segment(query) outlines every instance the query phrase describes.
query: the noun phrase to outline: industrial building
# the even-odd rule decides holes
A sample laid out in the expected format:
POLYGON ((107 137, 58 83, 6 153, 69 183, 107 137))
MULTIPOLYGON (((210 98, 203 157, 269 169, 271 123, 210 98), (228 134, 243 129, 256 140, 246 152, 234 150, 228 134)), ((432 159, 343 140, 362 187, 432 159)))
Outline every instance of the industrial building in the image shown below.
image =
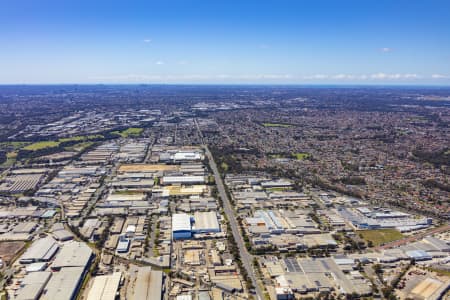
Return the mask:
POLYGON ((131 296, 131 300, 161 300, 163 292, 163 272, 160 270, 154 270, 150 267, 139 267, 138 271, 132 297, 131 296))
POLYGON ((47 285, 44 290, 41 300, 71 300, 76 299, 77 294, 81 286, 85 272, 85 269, 82 267, 66 267, 57 272, 53 273, 53 274, 47 285))
POLYGON ((45 286, 48 282, 52 274, 51 272, 34 272, 26 275, 22 280, 19 288, 16 292, 15 297, 16 300, 34 300, 39 299, 45 286))
POLYGON ((219 232, 221 231, 216 212, 212 211, 208 212, 195 212, 194 215, 194 225, 192 228, 192 232, 195 233, 214 233, 219 232))
POLYGON ((372 293, 370 283, 355 270, 356 266, 354 260, 341 258, 285 258, 282 262, 278 261, 281 271, 281 275, 276 276, 277 287, 276 291, 277 295, 277 299, 291 299, 296 294, 305 294, 312 293, 329 292, 333 290, 338 290, 343 294, 369 295, 372 293))
POLYGON ((165 185, 178 184, 201 184, 205 183, 205 177, 203 176, 164 176, 161 181, 161 184, 165 185))
POLYGON ((56 242, 52 237, 49 236, 38 240, 33 243, 21 257, 18 261, 22 264, 27 264, 35 262, 47 262, 51 260, 58 250, 59 246, 56 242))
POLYGON ((119 240, 117 244, 116 251, 118 253, 127 253, 129 249, 130 244, 130 240, 124 235, 123 235, 119 237, 119 240))
POLYGON ((172 216, 172 236, 174 240, 181 239, 186 239, 191 238, 192 235, 191 218, 189 215, 185 214, 175 214, 173 215, 172 216))
POLYGON ((120 272, 114 272, 113 274, 107 275, 98 276, 94 277, 93 283, 91 288, 88 293, 87 300, 112 300, 116 299, 117 291, 118 291, 122 275, 120 272))
POLYGON ((339 207, 337 211, 345 220, 355 228, 359 230, 389 228, 394 228, 402 232, 407 232, 427 228, 432 225, 432 219, 423 217, 418 219, 414 216, 403 212, 380 208, 375 209, 371 209, 367 207, 358 207, 354 209, 343 207, 339 207))
POLYGON ((66 267, 82 267, 85 271, 92 260, 93 254, 91 248, 82 242, 72 241, 65 244, 57 255, 54 261, 51 266, 52 270, 59 270, 66 267))

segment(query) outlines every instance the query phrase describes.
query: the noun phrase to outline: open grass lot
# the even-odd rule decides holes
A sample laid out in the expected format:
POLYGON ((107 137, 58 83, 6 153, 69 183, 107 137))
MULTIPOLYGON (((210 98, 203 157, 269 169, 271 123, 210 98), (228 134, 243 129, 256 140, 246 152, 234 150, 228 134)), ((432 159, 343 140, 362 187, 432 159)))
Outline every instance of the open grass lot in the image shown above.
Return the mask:
POLYGON ((60 142, 58 141, 39 141, 41 142, 36 142, 26 146, 23 148, 24 150, 35 151, 43 149, 55 147, 59 146, 60 142))
POLYGON ((394 229, 379 229, 375 230, 364 230, 356 232, 362 237, 362 238, 368 242, 372 241, 374 247, 381 245, 385 243, 394 241, 403 238, 403 234, 402 234, 398 231, 394 229))
POLYGON ((132 127, 122 131, 114 131, 111 133, 119 135, 124 138, 126 138, 132 136, 138 136, 143 132, 143 128, 133 127, 132 127))
POLYGON ((100 139, 105 137, 102 135, 89 135, 87 136, 76 136, 68 138, 62 138, 58 140, 58 142, 62 142, 77 141, 86 141, 96 139, 100 139))
POLYGON ((261 124, 265 127, 281 127, 286 128, 294 126, 290 124, 278 123, 263 123, 261 124))
POLYGON ((35 151, 48 148, 58 147, 61 143, 68 142, 81 142, 104 138, 104 136, 100 135, 90 135, 86 136, 77 136, 66 138, 62 138, 55 141, 43 141, 37 142, 27 145, 21 149, 32 151, 35 151))
POLYGON ((298 160, 303 160, 311 156, 310 155, 309 153, 302 152, 298 152, 300 153, 293 153, 292 155, 298 160))
POLYGON ((7 160, 2 164, 0 164, 0 167, 8 167, 12 166, 15 162, 16 161, 17 153, 16 151, 11 151, 13 152, 9 152, 5 155, 7 156, 7 160))

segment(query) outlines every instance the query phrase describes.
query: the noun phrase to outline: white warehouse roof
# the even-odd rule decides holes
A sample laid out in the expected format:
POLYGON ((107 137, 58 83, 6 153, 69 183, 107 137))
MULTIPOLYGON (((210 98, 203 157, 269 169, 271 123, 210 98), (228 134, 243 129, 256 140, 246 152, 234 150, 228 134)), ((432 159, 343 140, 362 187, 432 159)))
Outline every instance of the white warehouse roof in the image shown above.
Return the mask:
POLYGON ((190 231, 191 229, 191 219, 189 215, 185 214, 174 214, 172 217, 172 230, 173 232, 180 231, 190 231))
POLYGON ((164 176, 162 179, 162 183, 165 184, 187 183, 191 184, 194 183, 204 183, 205 181, 205 177, 203 176, 164 176))
POLYGON ((65 244, 61 251, 57 255, 52 265, 52 269, 56 269, 64 267, 81 267, 85 268, 88 265, 92 255, 92 250, 85 243, 81 242, 72 241, 65 244))
POLYGON ((173 159, 176 160, 199 160, 202 158, 199 152, 178 152, 173 155, 173 159))
POLYGON ((84 271, 84 267, 69 267, 67 268, 63 268, 58 272, 54 272, 53 275, 46 286, 43 294, 40 299, 43 300, 71 300, 75 298, 77 292, 81 282, 84 271))
POLYGON ((94 277, 93 285, 89 291, 87 298, 87 300, 115 300, 117 291, 118 290, 121 278, 121 272, 114 272, 113 274, 109 275, 98 276, 94 277))
POLYGON ((194 217, 195 221, 195 225, 194 226, 193 231, 198 232, 220 232, 220 226, 218 221, 216 212, 212 211, 208 212, 195 212, 194 217))
POLYGON ((48 237, 40 239, 34 242, 30 248, 24 253, 20 259, 20 263, 29 263, 41 261, 49 261, 57 251, 59 247, 55 240, 49 236, 48 237))

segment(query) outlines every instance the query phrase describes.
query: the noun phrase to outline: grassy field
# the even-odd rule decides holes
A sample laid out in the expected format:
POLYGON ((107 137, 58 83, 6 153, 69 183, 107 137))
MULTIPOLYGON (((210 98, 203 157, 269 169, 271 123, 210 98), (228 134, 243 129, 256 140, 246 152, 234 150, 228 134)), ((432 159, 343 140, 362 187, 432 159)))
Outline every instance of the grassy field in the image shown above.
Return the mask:
POLYGON ((292 155, 298 160, 303 160, 311 156, 310 155, 309 153, 302 152, 298 152, 300 153, 293 153, 292 155))
POLYGON ((32 151, 35 151, 48 148, 58 147, 61 143, 68 142, 86 142, 90 140, 101 138, 105 137, 101 135, 89 135, 87 136, 77 136, 66 138, 62 138, 55 141, 43 141, 37 142, 27 145, 21 149, 32 151))
POLYGON ((368 242, 372 240, 373 246, 377 246, 393 241, 403 238, 403 235, 398 231, 394 229, 380 229, 376 230, 365 230, 356 232, 364 239, 368 242))
POLYGON ((68 138, 62 138, 58 140, 58 142, 62 142, 77 141, 86 141, 100 138, 100 139, 105 137, 102 135, 89 135, 87 136, 76 136, 68 138))
POLYGON ((261 124, 265 127, 281 127, 286 128, 294 126, 290 124, 278 123, 263 123, 261 124))
POLYGON ((132 136, 139 136, 143 132, 143 128, 132 127, 122 131, 113 131, 112 134, 116 134, 122 136, 120 137, 126 138, 132 136))
POLYGON ((24 150, 35 151, 43 149, 56 147, 59 146, 60 142, 58 141, 42 141, 40 142, 36 142, 26 146, 23 148, 24 150))

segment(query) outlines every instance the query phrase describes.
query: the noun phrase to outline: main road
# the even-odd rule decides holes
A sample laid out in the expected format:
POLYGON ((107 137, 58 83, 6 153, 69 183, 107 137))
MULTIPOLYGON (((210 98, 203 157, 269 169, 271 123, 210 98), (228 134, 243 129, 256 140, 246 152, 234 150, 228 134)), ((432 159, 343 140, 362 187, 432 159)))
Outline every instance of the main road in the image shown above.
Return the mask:
POLYGON ((199 134, 201 138, 205 151, 207 157, 214 176, 216 185, 220 196, 223 201, 223 207, 229 221, 232 231, 233 236, 237 244, 240 253, 240 257, 242 261, 243 265, 247 272, 250 278, 255 289, 257 295, 260 300, 264 298, 264 294, 261 288, 255 275, 255 272, 252 265, 253 261, 253 256, 248 252, 243 239, 241 235, 234 211, 224 185, 223 181, 213 157, 209 149, 204 141, 202 133, 199 127, 196 118, 195 123, 199 134))

